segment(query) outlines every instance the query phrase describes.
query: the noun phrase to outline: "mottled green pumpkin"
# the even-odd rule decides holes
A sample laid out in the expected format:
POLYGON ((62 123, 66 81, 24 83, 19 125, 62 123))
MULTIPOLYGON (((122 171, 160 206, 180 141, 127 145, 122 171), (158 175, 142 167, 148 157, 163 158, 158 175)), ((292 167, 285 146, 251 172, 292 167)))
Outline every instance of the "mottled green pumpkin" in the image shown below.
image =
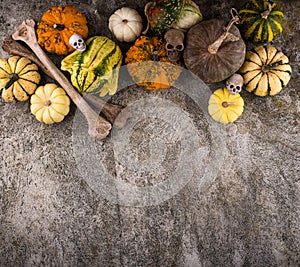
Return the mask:
POLYGON ((242 8, 239 12, 241 19, 240 28, 242 36, 245 40, 249 40, 255 43, 264 43, 271 42, 275 38, 279 36, 283 30, 284 16, 283 12, 280 10, 276 4, 270 1, 262 0, 249 0, 242 8))
POLYGON ((84 52, 76 51, 64 58, 61 63, 61 70, 68 71, 71 75, 71 81, 74 87, 83 92, 98 94, 101 96, 112 95, 116 93, 118 85, 119 69, 121 65, 123 56, 121 50, 113 41, 106 37, 102 36, 95 36, 88 39, 86 43, 86 49, 84 52))
POLYGON ((142 33, 152 36, 162 36, 168 29, 173 28, 179 29, 184 31, 188 29, 202 20, 202 15, 198 6, 191 0, 157 0, 157 1, 146 3, 144 11, 148 21, 147 29, 142 33))

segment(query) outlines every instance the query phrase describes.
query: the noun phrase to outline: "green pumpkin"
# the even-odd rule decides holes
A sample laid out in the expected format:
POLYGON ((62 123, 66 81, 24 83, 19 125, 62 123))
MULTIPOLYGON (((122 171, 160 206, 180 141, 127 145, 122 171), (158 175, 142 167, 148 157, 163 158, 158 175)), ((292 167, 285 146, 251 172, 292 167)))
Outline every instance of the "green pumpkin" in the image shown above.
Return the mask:
POLYGON ((244 39, 252 41, 254 43, 267 43, 272 41, 272 40, 280 35, 283 29, 284 15, 282 11, 280 11, 276 4, 270 1, 266 0, 249 0, 239 12, 241 19, 240 27, 241 33, 244 39))
POLYGON ((162 36, 168 29, 173 28, 179 29, 185 31, 202 20, 202 15, 198 6, 191 0, 158 0, 154 2, 150 2, 145 5, 144 11, 148 21, 147 29, 142 33, 152 36, 162 36))
POLYGON ((83 52, 75 51, 63 59, 61 63, 61 70, 68 71, 71 75, 71 82, 75 88, 82 92, 98 94, 101 96, 112 95, 116 93, 118 86, 119 69, 122 63, 122 53, 120 49, 113 41, 106 37, 102 36, 95 36, 90 38, 86 42, 86 50, 83 52))

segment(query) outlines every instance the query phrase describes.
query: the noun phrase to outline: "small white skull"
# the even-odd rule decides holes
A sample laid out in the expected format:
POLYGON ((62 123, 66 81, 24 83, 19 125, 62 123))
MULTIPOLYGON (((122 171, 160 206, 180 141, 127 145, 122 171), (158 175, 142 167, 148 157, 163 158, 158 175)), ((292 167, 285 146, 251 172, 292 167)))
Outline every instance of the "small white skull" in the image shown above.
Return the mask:
POLYGON ((74 34, 70 37, 69 42, 72 47, 81 52, 85 51, 86 49, 86 45, 81 35, 76 33, 77 34, 74 34))
POLYGON ((174 62, 179 60, 182 52, 184 49, 184 43, 183 45, 184 39, 184 33, 181 31, 177 29, 170 29, 165 33, 164 37, 167 43, 166 45, 167 55, 170 61, 174 62))
POLYGON ((237 74, 233 74, 226 82, 226 88, 229 90, 230 94, 237 94, 241 92, 243 86, 244 80, 242 76, 243 75, 237 74))

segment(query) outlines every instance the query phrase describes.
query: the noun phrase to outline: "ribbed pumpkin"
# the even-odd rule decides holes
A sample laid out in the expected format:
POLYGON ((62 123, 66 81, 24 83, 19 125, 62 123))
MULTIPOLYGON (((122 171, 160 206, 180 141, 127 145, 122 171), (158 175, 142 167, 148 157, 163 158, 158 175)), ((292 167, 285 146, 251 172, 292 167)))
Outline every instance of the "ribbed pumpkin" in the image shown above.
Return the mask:
POLYGON ((193 1, 189 0, 158 0, 153 2, 148 2, 145 6, 144 11, 147 18, 148 23, 147 28, 143 33, 151 36, 162 36, 168 29, 173 28, 184 30, 188 29, 202 20, 202 15, 199 8, 193 1))
POLYGON ((187 68, 205 82, 213 83, 222 81, 226 79, 236 72, 242 65, 244 61, 246 50, 246 46, 237 27, 233 25, 233 21, 230 22, 225 32, 226 23, 224 20, 218 19, 211 19, 199 23, 191 28, 188 32, 186 38, 186 43, 183 55, 184 61, 187 68), (226 36, 226 31, 228 32, 226 36))
POLYGON ((275 38, 279 36, 283 29, 284 17, 283 13, 276 4, 270 1, 262 0, 251 0, 246 2, 245 6, 238 12, 241 17, 241 22, 240 27, 242 35, 245 40, 249 40, 255 43, 260 43, 271 42, 275 38))
POLYGON ((122 63, 122 53, 120 49, 113 41, 106 37, 102 36, 93 36, 87 40, 86 44, 87 46, 84 52, 75 51, 63 59, 61 63, 61 70, 68 71, 71 75, 71 81, 74 87, 75 87, 80 91, 89 93, 100 94, 100 96, 111 95, 116 93, 118 86, 119 69, 122 63))
POLYGON ((143 26, 142 19, 142 18, 136 10, 128 7, 124 7, 117 10, 110 16, 109 21, 109 27, 110 31, 114 34, 115 38, 119 41, 132 42, 136 40, 141 34, 143 26))
POLYGON ((278 94, 282 89, 283 87, 287 85, 291 77, 292 69, 289 64, 289 60, 287 56, 282 52, 278 51, 274 46, 268 45, 266 46, 258 46, 251 50, 246 53, 246 57, 245 61, 243 65, 239 71, 243 76, 245 89, 249 92, 253 92, 254 94, 259 96, 274 95, 278 94))
POLYGON ((125 61, 129 73, 137 85, 146 87, 147 90, 151 90, 166 89, 173 85, 180 75, 182 69, 179 63, 169 61, 165 47, 166 43, 161 39, 157 37, 152 37, 140 36, 136 41, 134 45, 127 51, 125 61))
POLYGON ((31 96, 30 103, 31 101, 30 109, 33 115, 35 115, 37 120, 46 124, 50 124, 54 123, 61 122, 64 118, 69 112, 70 108, 70 99, 66 94, 63 88, 59 87, 56 84, 50 83, 43 86, 38 87, 34 94, 31 96))
POLYGON ((212 94, 209 100, 208 109, 209 113, 212 117, 215 120, 222 123, 226 124, 232 122, 233 122, 243 113, 244 107, 244 101, 242 97, 238 94, 232 95, 227 88, 219 88, 212 94))
POLYGON ((41 19, 38 23, 37 30, 38 43, 48 51, 48 52, 53 53, 60 55, 65 55, 69 53, 75 49, 69 44, 69 40, 72 35, 76 33, 81 35, 85 39, 88 34, 88 30, 87 21, 84 15, 73 6, 68 5, 66 6, 56 6, 46 11, 43 15, 41 19))
POLYGON ((40 81, 41 76, 39 74, 37 65, 33 63, 25 57, 13 56, 7 59, 3 58, 0 59, 0 89, 2 92, 2 96, 3 100, 7 102, 11 102, 16 100, 20 101, 24 101, 28 100, 30 95, 34 93, 40 81))

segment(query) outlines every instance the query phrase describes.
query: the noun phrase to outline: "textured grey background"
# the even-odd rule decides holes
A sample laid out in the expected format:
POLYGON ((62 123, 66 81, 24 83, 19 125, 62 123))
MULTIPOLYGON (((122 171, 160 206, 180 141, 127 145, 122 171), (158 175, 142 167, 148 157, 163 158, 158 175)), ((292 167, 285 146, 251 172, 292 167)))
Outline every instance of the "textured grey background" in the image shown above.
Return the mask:
MULTIPOLYGON (((62 123, 49 126, 39 123, 30 113, 28 103, 0 103, 0 266, 181 266, 300 266, 299 251, 299 115, 300 7, 300 0, 289 1, 277 0, 286 15, 284 32, 273 44, 289 56, 293 69, 292 81, 278 96, 261 98, 242 92, 245 103, 245 110, 242 116, 234 123, 224 127, 224 140, 227 150, 223 165, 205 190, 200 189, 198 183, 206 162, 199 162, 199 169, 194 171, 194 176, 178 194, 158 205, 139 207, 122 206, 112 203, 93 190, 87 183, 79 169, 73 152, 72 127, 76 109, 72 106, 71 112, 62 123)), ((28 17, 38 20, 47 9, 55 5, 73 4, 85 14, 89 21, 90 35, 110 35, 107 26, 108 17, 119 7, 128 6, 135 8, 142 14, 146 1, 38 1, 30 0, 22 1, 0 0, 1 43, 5 35, 12 34, 15 27, 28 17), (95 14, 95 10, 100 11, 100 20, 95 14)), ((156 183, 171 175, 178 162, 180 147, 169 133, 169 128, 160 120, 140 121, 132 132, 129 145, 140 159, 147 159, 151 153, 148 142, 159 133, 167 137, 169 154, 164 162, 164 171, 151 176, 131 172, 115 162, 111 138, 97 144, 99 158, 115 178, 140 186, 156 183)), ((209 149, 212 142, 207 123, 204 119, 198 106, 181 92, 175 89, 162 92, 147 92, 133 86, 111 98, 114 103, 129 104, 140 99, 157 97, 171 101, 188 114, 197 129, 204 149, 209 149)), ((239 8, 245 1, 197 0, 205 19, 216 17, 229 18, 227 10, 231 7, 239 8)), ((211 91, 215 90, 220 85, 210 84, 211 91)), ((120 44, 124 53, 129 45, 120 44)), ((61 58, 50 56, 57 64, 61 58)), ((1 57, 8 57, 6 53, 0 50, 1 57)), ((86 158, 87 162, 95 160, 86 158)))

